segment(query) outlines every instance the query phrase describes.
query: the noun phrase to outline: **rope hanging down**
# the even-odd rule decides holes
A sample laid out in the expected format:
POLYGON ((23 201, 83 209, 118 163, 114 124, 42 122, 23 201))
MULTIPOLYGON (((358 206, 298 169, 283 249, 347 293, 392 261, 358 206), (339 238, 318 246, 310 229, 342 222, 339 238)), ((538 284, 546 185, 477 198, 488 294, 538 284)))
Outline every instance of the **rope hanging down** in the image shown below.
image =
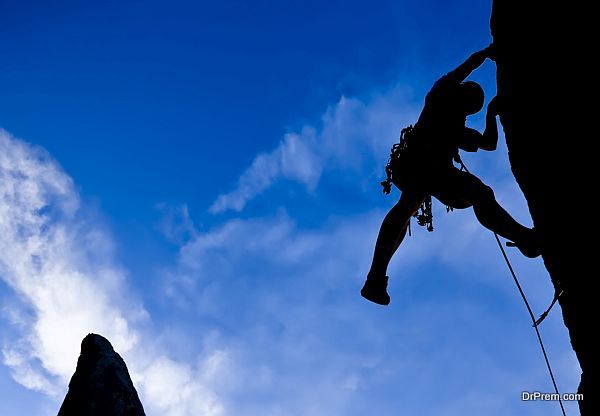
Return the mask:
MULTIPOLYGON (((508 266, 520 290, 526 304, 532 317, 533 321, 533 327, 537 328, 543 321, 548 315, 551 310, 559 298, 564 292, 561 288, 559 284, 557 284, 553 298, 549 306, 540 316, 537 320, 533 317, 533 313, 530 308, 526 298, 524 294, 521 290, 520 285, 515 275, 508 259, 501 244, 500 245, 501 249, 508 266)), ((455 162, 460 164, 461 167, 460 170, 465 172, 470 173, 468 169, 462 160, 459 154, 457 153, 454 158, 455 162)), ((505 244, 510 247, 514 247, 517 245, 515 243, 510 241, 505 244)), ((498 236, 495 232, 494 235, 498 241, 498 236)), ((447 213, 452 209, 447 207, 447 213)))
MULTIPOLYGON (((513 279, 524 302, 533 324, 541 350, 555 391, 557 395, 562 414, 564 416, 566 416, 566 412, 564 408, 562 400, 553 372, 539 329, 539 325, 545 318, 563 292, 557 287, 553 300, 548 309, 536 320, 535 316, 526 296, 503 246, 498 235, 494 232, 494 236, 513 279)), ((461 164, 461 169, 469 172, 459 155, 456 161, 461 164)))
POLYGON ((556 393, 558 396, 559 405, 560 405, 563 416, 567 416, 564 408, 559 390, 556 383, 549 359, 546 352, 545 348, 538 326, 548 313, 558 298, 556 295, 550 307, 538 320, 536 320, 532 310, 524 292, 516 275, 498 235, 494 233, 495 238, 501 251, 505 261, 527 309, 532 320, 533 324, 548 370, 550 376, 556 393))

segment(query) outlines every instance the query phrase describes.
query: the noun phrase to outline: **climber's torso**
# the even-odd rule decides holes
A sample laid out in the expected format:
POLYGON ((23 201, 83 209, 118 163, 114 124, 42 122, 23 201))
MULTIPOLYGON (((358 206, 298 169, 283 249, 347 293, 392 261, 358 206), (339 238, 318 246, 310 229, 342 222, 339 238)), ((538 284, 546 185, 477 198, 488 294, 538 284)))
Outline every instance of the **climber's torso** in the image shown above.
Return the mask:
POLYGON ((450 80, 445 76, 436 82, 425 98, 425 105, 414 128, 415 146, 420 149, 421 158, 433 167, 451 167, 453 158, 457 153, 459 148, 471 151, 475 151, 477 147, 474 137, 475 133, 465 126, 466 116, 458 107, 458 95, 459 83, 450 80))

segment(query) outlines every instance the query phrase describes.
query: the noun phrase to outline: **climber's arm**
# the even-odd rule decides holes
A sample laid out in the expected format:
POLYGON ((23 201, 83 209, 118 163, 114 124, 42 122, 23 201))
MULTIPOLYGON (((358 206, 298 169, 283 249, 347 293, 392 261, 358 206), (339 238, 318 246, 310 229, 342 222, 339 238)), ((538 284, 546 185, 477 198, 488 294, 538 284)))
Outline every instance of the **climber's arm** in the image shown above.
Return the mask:
POLYGON ((483 142, 483 135, 478 131, 474 129, 465 127, 459 147, 461 149, 468 152, 476 152, 481 146, 483 142))
POLYGON ((464 62, 456 68, 444 76, 449 81, 455 82, 459 83, 464 81, 472 72, 484 63, 487 58, 494 60, 494 48, 492 44, 485 48, 481 50, 474 53, 464 62))
POLYGON ((482 150, 491 151, 496 150, 498 141, 498 128, 496 118, 498 114, 498 110, 497 97, 494 97, 489 103, 487 108, 486 119, 486 126, 484 132, 482 136, 482 140, 479 146, 482 150))
POLYGON ((498 139, 498 129, 496 119, 498 112, 497 99, 495 96, 488 105, 486 117, 486 125, 483 135, 477 130, 465 127, 460 145, 458 146, 463 150, 469 152, 475 152, 480 149, 488 151, 496 150, 498 139))

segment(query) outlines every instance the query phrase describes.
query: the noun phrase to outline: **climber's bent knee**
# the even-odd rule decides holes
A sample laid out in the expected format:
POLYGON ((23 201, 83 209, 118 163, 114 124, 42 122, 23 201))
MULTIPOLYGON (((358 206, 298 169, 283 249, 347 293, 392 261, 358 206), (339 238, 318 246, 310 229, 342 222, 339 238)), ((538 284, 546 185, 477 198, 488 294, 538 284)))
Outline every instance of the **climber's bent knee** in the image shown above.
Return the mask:
POLYGON ((484 187, 487 187, 476 177, 469 173, 453 168, 445 171, 440 175, 437 178, 432 194, 435 197, 444 204, 455 209, 464 209, 469 207, 486 197, 484 187))
POLYGON ((495 196, 494 192, 492 188, 480 182, 480 184, 477 188, 473 190, 473 203, 484 202, 492 200, 495 200, 495 196))

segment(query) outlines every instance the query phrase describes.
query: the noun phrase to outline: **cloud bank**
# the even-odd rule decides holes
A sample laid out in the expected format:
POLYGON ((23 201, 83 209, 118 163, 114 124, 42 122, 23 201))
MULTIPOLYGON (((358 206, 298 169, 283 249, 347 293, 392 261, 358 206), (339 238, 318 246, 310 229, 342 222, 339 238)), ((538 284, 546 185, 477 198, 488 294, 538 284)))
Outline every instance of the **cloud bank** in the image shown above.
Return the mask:
POLYGON ((152 334, 148 332, 149 316, 127 285, 125 273, 112 259, 110 238, 98 224, 85 218, 85 213, 72 180, 45 151, 15 138, 0 130, 0 277, 17 295, 18 301, 5 308, 5 314, 21 334, 20 339, 11 341, 2 346, 2 362, 11 369, 15 381, 30 389, 42 392, 58 400, 64 395, 67 383, 75 369, 81 340, 89 332, 99 333, 110 339, 116 350, 125 357, 143 402, 150 414, 181 415, 221 415, 224 407, 210 386, 224 352, 212 351, 192 365, 171 359, 152 343, 152 334))

